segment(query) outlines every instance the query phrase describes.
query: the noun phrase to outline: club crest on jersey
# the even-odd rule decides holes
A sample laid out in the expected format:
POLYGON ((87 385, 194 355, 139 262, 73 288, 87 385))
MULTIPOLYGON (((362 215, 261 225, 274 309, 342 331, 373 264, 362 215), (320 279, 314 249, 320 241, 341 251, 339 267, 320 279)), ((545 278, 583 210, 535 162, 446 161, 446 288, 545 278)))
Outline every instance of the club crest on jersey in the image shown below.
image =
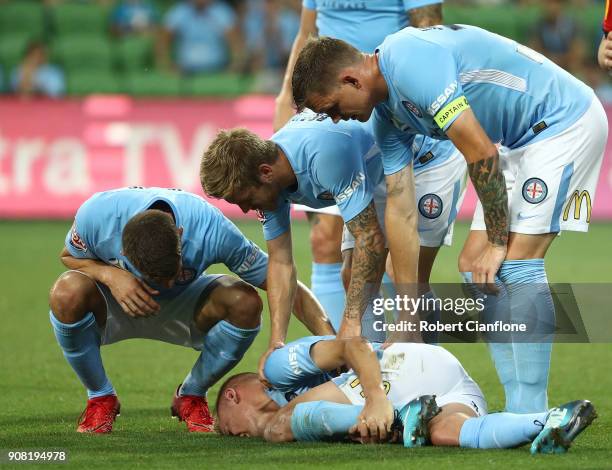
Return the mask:
POLYGON ((265 225, 266 219, 265 213, 262 210, 256 209, 255 211, 258 221, 265 225))
POLYGON ((434 193, 430 193, 423 196, 419 201, 418 207, 421 214, 425 217, 429 219, 434 219, 440 216, 442 212, 443 208, 443 203, 440 197, 434 193))
POLYGON ((183 285, 187 284, 191 282, 195 279, 196 274, 196 270, 191 268, 183 268, 175 282, 178 285, 183 285))
POLYGON ((88 248, 87 247, 85 243, 78 233, 76 229, 76 223, 73 223, 71 230, 70 244, 76 249, 83 252, 86 252, 88 248))
POLYGON ((421 112, 417 106, 413 103, 412 102, 407 100, 403 100, 402 102, 406 109, 417 117, 422 118, 423 116, 421 112))
POLYGON ((537 204, 543 201, 547 196, 548 191, 547 186, 543 180, 539 178, 529 178, 524 184, 522 189, 522 193, 523 197, 528 203, 533 204, 537 204))

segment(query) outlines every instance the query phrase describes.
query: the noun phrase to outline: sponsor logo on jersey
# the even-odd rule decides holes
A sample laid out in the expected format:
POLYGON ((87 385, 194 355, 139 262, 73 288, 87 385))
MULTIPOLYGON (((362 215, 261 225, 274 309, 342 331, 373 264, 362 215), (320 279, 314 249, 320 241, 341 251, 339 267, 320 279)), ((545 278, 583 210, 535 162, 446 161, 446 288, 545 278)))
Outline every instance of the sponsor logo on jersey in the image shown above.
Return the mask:
POLYGON ((299 365, 297 348, 299 347, 297 346, 290 346, 288 352, 288 357, 289 365, 293 373, 297 375, 302 375, 302 371, 299 365))
POLYGON ((248 272, 255 264, 262 254, 261 250, 258 246, 251 242, 251 247, 249 252, 246 258, 240 266, 236 269, 235 274, 242 274, 248 272))
POLYGON ((196 270, 191 268, 182 268, 180 273, 175 282, 178 285, 183 285, 191 283, 194 280, 196 276, 196 270))
POLYGON ((434 121, 436 122, 440 129, 443 129, 445 125, 459 115, 464 111, 470 107, 467 100, 465 96, 461 96, 448 104, 437 113, 434 117, 434 121))
POLYGON ((423 196, 419 201, 418 207, 421 214, 425 217, 429 219, 434 219, 440 216, 442 212, 443 208, 443 203, 441 198, 437 194, 431 193, 423 196))
POLYGON ((591 214, 592 208, 592 202, 590 194, 588 191, 584 190, 580 192, 576 189, 570 197, 567 203, 563 213, 563 221, 568 221, 570 209, 573 203, 574 207, 574 220, 580 220, 581 216, 581 212, 583 201, 586 201, 586 207, 587 211, 586 222, 590 223, 591 214))
POLYGON ((402 102, 406 109, 417 117, 422 119, 423 115, 420 110, 415 104, 408 100, 403 100, 402 102))
POLYGON ((332 194, 328 191, 324 191, 326 192, 320 193, 321 194, 317 195, 317 199, 324 200, 333 200, 334 198, 332 194))
POLYGON ((537 204, 543 201, 546 197, 548 193, 547 185, 542 179, 538 178, 531 178, 526 180, 523 186, 522 191, 523 198, 530 204, 537 204))
POLYGON ((86 252, 87 252, 88 249, 85 243, 81 237, 78 233, 76 227, 76 222, 74 222, 72 226, 71 231, 70 243, 73 247, 79 251, 86 252))
POLYGON ((365 180, 365 176, 363 172, 359 172, 355 178, 351 183, 351 184, 335 197, 335 199, 338 204, 344 201, 350 197, 355 191, 365 180))
POLYGON ((454 93, 458 87, 458 83, 456 80, 450 84, 445 88, 444 92, 437 97, 434 102, 431 103, 427 110, 430 115, 434 117, 438 111, 454 93))

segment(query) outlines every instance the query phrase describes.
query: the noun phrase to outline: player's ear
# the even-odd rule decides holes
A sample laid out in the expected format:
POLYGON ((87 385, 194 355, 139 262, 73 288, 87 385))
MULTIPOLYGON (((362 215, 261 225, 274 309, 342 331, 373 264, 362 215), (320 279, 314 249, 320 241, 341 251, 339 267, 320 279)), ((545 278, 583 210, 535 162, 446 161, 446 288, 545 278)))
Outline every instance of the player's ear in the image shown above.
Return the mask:
POLYGON ((266 163, 261 163, 258 168, 259 174, 259 179, 261 183, 271 183, 273 179, 273 170, 272 166, 266 163))
POLYGON ((362 85, 358 78, 353 75, 355 74, 344 73, 341 78, 341 81, 343 85, 349 85, 354 87, 358 89, 360 89, 362 85))
POLYGON ((183 226, 179 226, 181 227, 178 227, 178 232, 179 238, 183 236, 182 235, 184 231, 184 230, 183 226))
POLYGON ((239 402, 238 394, 237 394, 235 389, 229 387, 224 390, 223 395, 225 399, 232 402, 237 403, 239 402))

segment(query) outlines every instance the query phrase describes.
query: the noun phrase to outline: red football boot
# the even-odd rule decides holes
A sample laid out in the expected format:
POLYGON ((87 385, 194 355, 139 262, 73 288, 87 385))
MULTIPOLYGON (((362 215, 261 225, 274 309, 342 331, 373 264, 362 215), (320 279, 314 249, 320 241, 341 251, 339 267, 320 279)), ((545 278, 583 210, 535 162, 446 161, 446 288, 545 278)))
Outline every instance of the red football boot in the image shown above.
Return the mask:
POLYGON ((204 397, 191 395, 179 395, 180 384, 176 391, 172 402, 171 411, 173 417, 178 417, 179 420, 186 422, 189 432, 214 432, 214 419, 210 412, 207 401, 204 397))
POLYGON ((111 433, 114 419, 120 414, 120 403, 116 395, 106 395, 99 397, 88 399, 86 408, 80 416, 77 431, 81 433, 111 433))

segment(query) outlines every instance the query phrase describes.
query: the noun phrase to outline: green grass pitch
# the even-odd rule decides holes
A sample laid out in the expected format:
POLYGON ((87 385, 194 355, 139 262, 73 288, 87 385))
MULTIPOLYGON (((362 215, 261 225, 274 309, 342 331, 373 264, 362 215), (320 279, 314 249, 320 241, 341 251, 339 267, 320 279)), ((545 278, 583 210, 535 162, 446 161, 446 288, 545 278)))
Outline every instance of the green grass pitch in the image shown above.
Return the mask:
MULTIPOLYGON (((271 445, 259 440, 187 433, 184 424, 170 418, 169 406, 175 388, 191 367, 196 357, 195 351, 151 341, 133 340, 102 348, 106 369, 122 401, 122 412, 111 436, 78 435, 74 427, 87 397, 56 345, 48 319, 47 293, 52 282, 63 270, 58 257, 69 222, 1 222, 0 242, 3 247, 0 274, 0 311, 2 315, 0 350, 1 370, 0 449, 64 449, 69 452, 69 466, 105 467, 258 468, 431 468, 485 468, 492 467, 537 468, 612 468, 612 373, 612 346, 608 344, 555 345, 550 384, 550 402, 554 404, 578 398, 590 398, 598 409, 599 419, 581 436, 568 454, 561 456, 530 456, 527 448, 493 451, 429 448, 410 451, 398 445, 368 446, 345 444, 297 444, 271 445)), ((557 239, 549 253, 547 264, 550 282, 612 282, 610 247, 612 224, 593 224, 588 234, 567 233, 557 239)), ((485 346, 477 344, 449 346, 486 393, 491 410, 501 409, 503 396, 485 346)), ((433 282, 457 282, 456 258, 469 227, 462 223, 457 227, 454 247, 442 250, 434 270, 433 282)), ((308 228, 303 222, 294 225, 294 246, 300 278, 308 282, 310 274, 308 228)), ((267 341, 267 315, 265 311, 262 333, 235 371, 254 370, 267 341)), ((262 244, 261 229, 256 221, 239 224, 247 236, 262 244)), ((288 339, 302 336, 306 331, 293 320, 288 339)), ((209 397, 213 403, 217 393, 214 387, 209 397)))

